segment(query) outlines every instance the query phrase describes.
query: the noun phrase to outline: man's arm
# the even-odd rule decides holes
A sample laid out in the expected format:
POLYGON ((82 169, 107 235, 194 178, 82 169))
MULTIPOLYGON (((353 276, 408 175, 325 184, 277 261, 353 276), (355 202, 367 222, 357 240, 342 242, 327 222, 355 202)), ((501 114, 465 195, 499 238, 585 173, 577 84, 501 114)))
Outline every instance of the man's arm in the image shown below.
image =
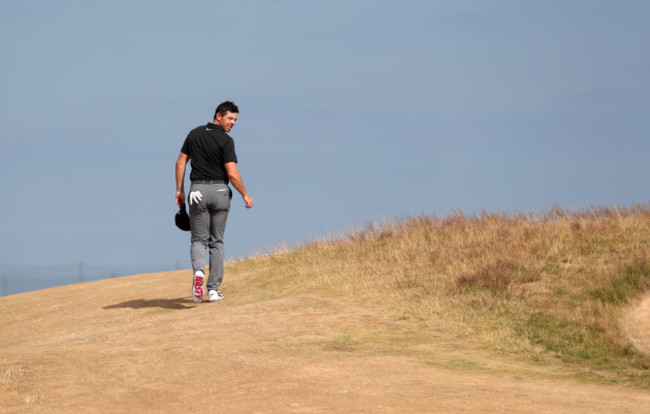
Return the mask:
POLYGON ((177 160, 176 165, 175 171, 176 183, 176 202, 179 207, 185 202, 184 181, 186 166, 190 159, 190 156, 181 152, 177 160))
POLYGON ((251 208, 254 203, 252 197, 248 193, 243 183, 242 179, 235 162, 224 163, 224 166, 230 182, 241 195, 246 204, 246 208, 251 208))

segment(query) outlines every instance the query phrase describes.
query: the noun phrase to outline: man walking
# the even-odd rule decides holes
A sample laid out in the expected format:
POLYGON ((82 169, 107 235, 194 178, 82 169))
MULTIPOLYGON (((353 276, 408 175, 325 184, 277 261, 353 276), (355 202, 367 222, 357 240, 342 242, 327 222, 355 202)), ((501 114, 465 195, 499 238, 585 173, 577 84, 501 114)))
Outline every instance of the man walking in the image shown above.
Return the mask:
POLYGON ((190 175, 191 185, 188 197, 191 227, 191 260, 194 273, 192 295, 195 302, 201 302, 203 298, 206 260, 206 249, 209 250, 210 273, 207 282, 209 301, 217 301, 224 298, 219 289, 223 279, 224 263, 224 250, 223 239, 233 191, 227 186, 230 182, 241 195, 247 208, 253 207, 253 200, 246 190, 237 167, 237 159, 233 140, 228 134, 235 125, 239 111, 236 105, 230 101, 225 101, 217 107, 212 122, 191 130, 185 140, 176 164, 176 202, 180 208, 185 200, 184 181, 186 166, 191 159, 191 171, 190 175))

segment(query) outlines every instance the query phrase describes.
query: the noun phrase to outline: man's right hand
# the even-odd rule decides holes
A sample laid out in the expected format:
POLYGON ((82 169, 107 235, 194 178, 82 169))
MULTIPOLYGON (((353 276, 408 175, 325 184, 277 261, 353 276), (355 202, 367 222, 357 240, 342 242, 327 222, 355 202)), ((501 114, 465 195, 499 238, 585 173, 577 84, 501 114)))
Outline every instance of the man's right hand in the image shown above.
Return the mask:
POLYGON ((237 168, 237 164, 234 162, 224 163, 224 166, 230 182, 241 195, 243 199, 246 204, 245 208, 251 208, 254 203, 252 197, 248 193, 242 181, 241 176, 237 168))
POLYGON ((243 196, 242 197, 246 204, 245 208, 250 208, 252 207, 254 203, 252 197, 249 195, 247 194, 243 196))

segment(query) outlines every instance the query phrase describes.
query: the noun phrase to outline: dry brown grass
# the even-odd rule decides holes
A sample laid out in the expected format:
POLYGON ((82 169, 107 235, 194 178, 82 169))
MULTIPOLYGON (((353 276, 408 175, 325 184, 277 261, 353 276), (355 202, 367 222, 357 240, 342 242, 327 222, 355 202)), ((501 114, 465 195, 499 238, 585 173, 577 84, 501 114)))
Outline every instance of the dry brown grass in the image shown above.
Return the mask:
POLYGON ((260 272, 265 290, 281 296, 315 289, 357 303, 369 304, 396 319, 414 321, 424 331, 445 332, 484 348, 545 363, 559 362, 582 372, 648 387, 650 359, 635 348, 621 326, 621 318, 628 307, 650 289, 650 212, 649 207, 636 205, 631 207, 607 208, 595 207, 579 211, 571 211, 555 207, 545 212, 525 215, 483 214, 470 216, 457 212, 445 218, 422 216, 367 225, 343 235, 315 241, 291 251, 287 250, 259 257, 245 264, 271 273, 260 272))
POLYGON ((107 280, 0 298, 0 413, 211 412, 367 412, 460 413, 464 412, 645 413, 650 402, 648 369, 649 359, 638 344, 648 340, 648 303, 638 301, 649 289, 650 210, 646 205, 612 209, 598 208, 574 212, 555 208, 541 214, 520 215, 488 214, 469 216, 459 212, 444 218, 422 216, 374 224, 336 236, 227 264, 223 289, 226 299, 218 303, 193 304, 190 295, 191 274, 188 270, 107 280))

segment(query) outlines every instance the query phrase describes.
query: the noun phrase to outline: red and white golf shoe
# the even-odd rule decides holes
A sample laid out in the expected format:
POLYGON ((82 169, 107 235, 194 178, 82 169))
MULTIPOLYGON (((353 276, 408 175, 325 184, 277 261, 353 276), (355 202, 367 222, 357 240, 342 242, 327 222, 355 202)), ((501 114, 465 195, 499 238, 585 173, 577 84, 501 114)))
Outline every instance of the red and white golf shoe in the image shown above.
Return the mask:
POLYGON ((193 279, 193 290, 192 294, 194 302, 201 302, 203 298, 204 294, 204 278, 205 280, 204 273, 199 270, 195 272, 193 279))

